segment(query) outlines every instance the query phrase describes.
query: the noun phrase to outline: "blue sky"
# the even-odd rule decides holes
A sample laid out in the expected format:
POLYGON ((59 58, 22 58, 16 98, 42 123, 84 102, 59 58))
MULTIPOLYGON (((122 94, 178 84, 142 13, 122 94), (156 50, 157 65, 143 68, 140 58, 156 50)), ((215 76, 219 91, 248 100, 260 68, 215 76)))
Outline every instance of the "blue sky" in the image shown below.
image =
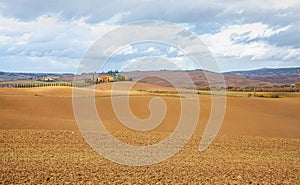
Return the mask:
MULTIPOLYGON (((0 71, 39 72, 75 72, 82 57, 92 44, 103 35, 121 26, 135 21, 150 20, 162 20, 177 24, 197 34, 210 50, 220 67, 221 71, 240 70, 246 70, 267 67, 277 68, 282 67, 300 67, 300 0, 270 0, 262 1, 256 0, 200 1, 190 0, 182 1, 166 0, 162 1, 142 0, 80 1, 81 0, 70 1, 44 0, 46 1, 30 0, 19 1, 13 0, 1 0, 0 5, 0 71)), ((182 59, 177 56, 172 56, 172 48, 155 44, 127 45, 112 61, 136 62, 139 58, 167 56, 172 58, 175 62, 182 59)), ((157 62, 149 60, 145 68, 156 70, 157 62)))

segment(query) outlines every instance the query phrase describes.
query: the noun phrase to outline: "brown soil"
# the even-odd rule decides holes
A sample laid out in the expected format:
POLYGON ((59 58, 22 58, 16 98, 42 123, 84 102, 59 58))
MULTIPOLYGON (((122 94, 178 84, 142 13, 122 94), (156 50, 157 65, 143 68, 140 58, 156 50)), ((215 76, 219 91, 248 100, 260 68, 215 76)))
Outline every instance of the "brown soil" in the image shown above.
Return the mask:
MULTIPOLYGON (((0 89, 0 130, 0 184, 77 184, 152 184, 156 183, 161 184, 187 183, 192 184, 222 184, 226 183, 235 184, 265 183, 282 184, 299 184, 300 164, 300 128, 299 123, 300 97, 298 93, 291 97, 274 99, 250 97, 228 97, 225 119, 219 135, 210 147, 202 153, 198 151, 199 142, 210 113, 210 95, 200 95, 201 110, 198 127, 192 140, 177 154, 168 160, 152 166, 135 167, 120 165, 110 161, 94 152, 86 143, 78 131, 72 108, 71 87, 46 87, 44 88, 20 89, 0 89)), ((174 129, 179 118, 180 102, 178 97, 159 96, 165 100, 168 109, 167 116, 160 126, 150 132, 138 132, 130 130, 120 123, 113 113, 109 96, 110 84, 101 84, 98 88, 96 100, 98 111, 110 132, 123 142, 135 145, 146 145, 155 143, 168 136, 170 132, 174 129)), ((143 118, 149 117, 148 103, 155 95, 145 92, 135 91, 131 94, 130 103, 132 110, 138 117, 143 118)), ((138 83, 133 90, 160 90, 167 91, 172 90, 138 83)))

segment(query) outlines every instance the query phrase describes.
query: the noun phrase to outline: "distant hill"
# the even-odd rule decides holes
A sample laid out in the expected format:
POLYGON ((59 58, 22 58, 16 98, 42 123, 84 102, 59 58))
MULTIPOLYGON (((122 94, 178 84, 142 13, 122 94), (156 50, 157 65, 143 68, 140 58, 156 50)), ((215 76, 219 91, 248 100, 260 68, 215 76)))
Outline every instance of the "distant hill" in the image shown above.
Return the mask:
MULTIPOLYGON (((239 71, 227 72, 223 74, 227 86, 238 87, 269 87, 274 86, 289 85, 297 83, 298 85, 300 82, 300 68, 280 68, 276 69, 266 68, 261 69, 248 71, 239 71)), ((204 75, 204 70, 192 70, 190 71, 139 71, 127 72, 123 74, 133 79, 133 81, 137 81, 139 79, 140 82, 148 83, 163 86, 171 86, 169 83, 162 79, 158 78, 154 76, 166 76, 173 81, 177 85, 185 87, 187 86, 187 83, 183 81, 179 78, 185 74, 182 73, 187 73, 191 78, 196 86, 209 86, 205 74, 208 75, 218 77, 217 73, 206 71, 204 75), (145 76, 150 76, 146 78, 142 78, 145 76)), ((212 81, 211 86, 218 86, 218 84, 214 84, 212 81)))
POLYGON ((73 76, 73 74, 71 73, 64 73, 60 74, 56 73, 27 73, 9 72, 1 72, 0 70, 0 82, 3 81, 21 80, 32 80, 44 77, 64 77, 73 76))
MULTIPOLYGON (((168 87, 173 86, 164 79, 168 79, 172 81, 175 86, 182 87, 187 87, 191 86, 191 84, 181 79, 182 76, 185 76, 185 72, 189 75, 193 82, 195 86, 205 87, 209 86, 206 75, 210 76, 212 80, 210 84, 211 86, 218 87, 223 84, 218 84, 219 80, 218 79, 220 76, 213 72, 205 72, 201 70, 194 70, 190 71, 138 71, 122 73, 125 75, 133 79, 133 81, 137 81, 145 83, 168 87), (164 78, 158 78, 157 76, 160 76, 164 78), (149 76, 145 78, 145 76, 149 76)), ((224 74, 224 78, 225 80, 226 86, 239 87, 263 86, 283 85, 281 84, 253 79, 252 78, 240 75, 228 74, 224 74)))
MULTIPOLYGON (((276 69, 268 68, 246 71, 237 71, 227 72, 223 74, 225 79, 226 87, 263 87, 281 86, 284 85, 300 84, 300 67, 296 68, 280 68, 276 69)), ((219 87, 225 84, 218 84, 218 79, 214 80, 212 79, 220 77, 216 73, 197 69, 198 70, 180 71, 171 71, 167 70, 157 71, 142 71, 122 72, 121 74, 130 78, 134 81, 136 81, 167 87, 173 86, 164 79, 170 79, 177 86, 185 87, 189 87, 192 85, 186 81, 182 79, 182 76, 188 74, 192 80, 194 85, 201 87, 205 87, 209 86, 206 76, 207 74, 211 77, 212 81, 210 85, 215 87, 219 87), (158 76, 163 77, 158 79, 158 76), (149 76, 145 78, 145 76, 149 76)), ((63 74, 49 73, 20 73, 0 72, 0 82, 4 83, 8 81, 16 80, 29 80, 33 81, 39 78, 46 77, 51 77, 55 78, 59 81, 69 82, 73 81, 74 74, 68 73, 63 74)), ((78 77, 84 79, 92 78, 94 72, 89 74, 82 74, 78 77)))
POLYGON ((247 76, 263 76, 284 75, 300 75, 300 67, 295 67, 297 68, 264 68, 255 70, 243 71, 235 71, 227 72, 224 74, 231 74, 247 76))

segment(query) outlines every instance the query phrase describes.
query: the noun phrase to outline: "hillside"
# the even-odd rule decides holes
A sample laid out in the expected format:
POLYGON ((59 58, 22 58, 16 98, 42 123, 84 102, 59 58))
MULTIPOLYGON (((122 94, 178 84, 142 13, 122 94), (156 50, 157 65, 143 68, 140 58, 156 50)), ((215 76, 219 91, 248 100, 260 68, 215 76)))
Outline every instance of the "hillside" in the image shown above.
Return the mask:
POLYGON ((27 73, 9 72, 1 72, 0 70, 0 82, 3 81, 21 80, 32 80, 45 77, 57 77, 57 78, 73 76, 73 74, 71 73, 27 73))
MULTIPOLYGON (((269 184, 271 178, 273 182, 286 182, 286 184, 297 184, 299 180, 299 157, 300 129, 299 125, 300 93, 293 93, 293 97, 285 97, 277 99, 271 98, 243 97, 228 97, 224 121, 217 137, 207 150, 199 152, 198 148, 201 137, 211 114, 211 95, 199 95, 200 110, 198 118, 189 115, 194 110, 190 107, 186 111, 188 124, 194 119, 198 119, 198 126, 189 142, 174 156, 158 164, 135 167, 118 164, 109 160, 106 155, 99 155, 88 145, 79 131, 74 115, 72 104, 72 87, 37 87, 35 88, 0 88, 0 126, 1 156, 0 181, 4 184, 53 184, 110 184, 131 184, 158 184, 207 184, 221 184, 225 182, 229 184, 269 184)), ((134 146, 149 146, 159 142, 170 136, 180 119, 181 105, 180 98, 172 96, 164 96, 148 93, 150 91, 171 90, 168 88, 141 83, 136 83, 130 96, 129 106, 133 114, 140 119, 148 118, 151 114, 149 106, 153 98, 159 96, 166 106, 167 110, 164 120, 153 130, 144 132, 130 129, 120 122, 114 111, 109 93, 113 85, 120 83, 126 88, 134 82, 117 82, 115 83, 105 83, 96 85, 96 94, 95 103, 97 111, 107 130, 119 141, 134 146)), ((167 151, 173 145, 167 145, 150 152, 157 153, 167 151)), ((83 96, 78 97, 84 102, 90 102, 90 98, 83 96)), ((106 145, 108 149, 112 151, 116 149, 113 145, 106 145)), ((122 95, 120 89, 119 101, 127 97, 122 95)), ((117 151, 117 155, 121 157, 125 154, 117 151)), ((79 88, 84 93, 89 89, 79 88)), ((86 114, 90 110, 83 110, 86 114)))
MULTIPOLYGON (((300 68, 280 68, 276 69, 268 68, 261 69, 248 71, 235 71, 223 73, 226 84, 225 87, 238 87, 242 88, 249 87, 269 87, 296 84, 300 84, 300 68)), ((197 70, 183 71, 170 71, 166 70, 160 71, 140 71, 122 72, 121 74, 130 78, 135 81, 167 87, 173 86, 164 79, 169 79, 175 86, 186 87, 191 87, 191 83, 189 83, 185 80, 181 79, 183 75, 188 74, 192 80, 195 86, 204 87, 209 86, 206 75, 212 77, 211 86, 220 87, 220 84, 217 83, 218 79, 220 76, 218 73, 196 69, 197 70)), ((0 83, 26 83, 26 81, 31 83, 39 78, 46 77, 52 77, 57 79, 57 81, 68 82, 72 82, 73 80, 74 74, 67 73, 63 74, 47 73, 18 73, 0 72, 0 83)), ((97 74, 95 73, 86 73, 79 76, 75 78, 84 80, 87 79, 94 79, 97 74)), ((221 86, 223 87, 223 83, 221 86)))
POLYGON ((236 71, 226 72, 225 74, 243 75, 246 76, 274 76, 278 75, 282 76, 287 75, 296 75, 300 76, 300 67, 295 67, 297 68, 265 68, 253 70, 245 71, 236 71))
MULTIPOLYGON (((216 80, 212 80, 216 82, 220 76, 216 73, 207 71, 199 70, 194 70, 190 71, 140 71, 126 72, 122 74, 125 75, 133 79, 133 81, 138 81, 162 86, 166 86, 168 87, 172 85, 164 79, 156 77, 159 76, 164 77, 170 79, 177 86, 186 87, 190 85, 181 79, 185 72, 190 76, 195 85, 202 87, 209 86, 206 75, 212 76, 211 77, 216 80), (145 78, 143 77, 148 76, 145 78)), ((223 74, 225 79, 226 87, 259 87, 263 87, 270 86, 268 87, 276 86, 289 85, 297 83, 300 83, 300 74, 292 73, 293 74, 288 74, 289 69, 274 69, 275 72, 271 73, 271 69, 269 73, 267 73, 271 75, 259 76, 252 75, 248 76, 245 70, 245 75, 241 73, 237 73, 231 72, 223 74)), ((210 86, 218 86, 217 83, 212 82, 210 86)), ((295 71, 295 69, 291 69, 291 71, 295 71)))

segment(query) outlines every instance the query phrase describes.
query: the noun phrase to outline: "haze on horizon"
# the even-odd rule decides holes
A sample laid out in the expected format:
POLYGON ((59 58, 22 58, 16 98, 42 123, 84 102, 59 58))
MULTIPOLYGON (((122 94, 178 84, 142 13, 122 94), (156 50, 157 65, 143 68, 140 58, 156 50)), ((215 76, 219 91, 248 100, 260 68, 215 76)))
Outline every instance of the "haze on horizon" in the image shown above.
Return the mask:
MULTIPOLYGON (((137 21, 150 20, 161 20, 177 24, 198 35, 205 45, 209 48, 223 72, 227 71, 248 70, 262 68, 275 68, 300 67, 300 0, 290 0, 282 1, 276 0, 260 1, 256 0, 248 1, 244 0, 240 1, 231 0, 227 1, 170 1, 135 0, 125 1, 98 1, 94 0, 87 2, 77 0, 73 1, 31 1, 1 0, 0 5, 0 71, 23 72, 70 72, 74 73, 82 57, 91 45, 98 39, 105 34, 125 24, 137 21)), ((151 43, 144 45, 126 45, 113 60, 134 63, 138 57, 162 57, 174 62, 184 61, 179 51, 171 47, 151 43)), ((157 62, 148 60, 146 68, 150 70, 157 69, 157 62)), ((194 67, 182 65, 182 69, 190 69, 194 67)))

